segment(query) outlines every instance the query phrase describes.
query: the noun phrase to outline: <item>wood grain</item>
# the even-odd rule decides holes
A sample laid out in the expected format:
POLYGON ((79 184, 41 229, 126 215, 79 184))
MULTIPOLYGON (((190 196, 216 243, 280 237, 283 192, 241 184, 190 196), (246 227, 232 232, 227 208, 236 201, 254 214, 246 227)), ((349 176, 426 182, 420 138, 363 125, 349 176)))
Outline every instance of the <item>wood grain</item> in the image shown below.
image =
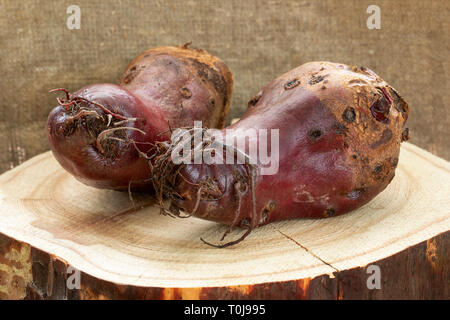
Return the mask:
MULTIPOLYGON (((48 152, 34 158, 0 176, 0 232, 9 239, 25 246, 24 250, 48 255, 83 272, 86 286, 93 287, 83 293, 85 298, 101 294, 98 283, 111 283, 111 287, 134 288, 160 288, 162 292, 145 291, 153 297, 177 298, 185 295, 199 297, 205 288, 228 288, 226 292, 235 290, 245 297, 246 293, 265 292, 262 288, 276 285, 296 291, 295 297, 310 296, 311 280, 322 284, 331 281, 335 285, 325 285, 326 290, 314 288, 318 297, 334 297, 351 292, 340 287, 331 279, 347 270, 355 270, 405 251, 427 241, 438 241, 434 249, 415 249, 433 264, 431 256, 440 257, 448 248, 448 232, 450 228, 450 163, 406 142, 402 147, 397 175, 387 189, 362 208, 342 216, 319 220, 302 219, 273 223, 255 230, 244 242, 226 249, 211 248, 200 241, 201 236, 213 241, 219 238, 225 226, 195 218, 177 219, 161 215, 148 196, 133 194, 134 208, 127 193, 94 189, 84 186, 63 170, 48 152)), ((238 236, 240 230, 235 230, 229 238, 238 236)), ((384 266, 385 273, 391 266, 387 262, 384 266)), ((30 283, 30 278, 23 276, 24 283, 30 283)), ((290 291, 279 290, 279 296, 290 291)), ((216 296, 227 295, 219 290, 216 296)), ((440 278, 449 276, 441 272, 440 278)))

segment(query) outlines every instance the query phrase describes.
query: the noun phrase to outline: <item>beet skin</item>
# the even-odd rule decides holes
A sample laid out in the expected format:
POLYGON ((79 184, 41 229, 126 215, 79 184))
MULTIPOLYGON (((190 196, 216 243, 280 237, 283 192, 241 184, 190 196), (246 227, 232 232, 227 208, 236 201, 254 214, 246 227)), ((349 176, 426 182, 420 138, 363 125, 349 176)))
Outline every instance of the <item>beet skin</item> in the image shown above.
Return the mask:
POLYGON ((138 190, 151 188, 150 169, 144 156, 151 158, 155 142, 170 139, 170 129, 193 125, 193 120, 200 120, 207 126, 214 128, 222 128, 225 123, 232 91, 233 79, 231 72, 222 61, 203 50, 191 49, 183 47, 163 47, 148 50, 134 59, 126 69, 120 81, 120 85, 108 84, 92 84, 72 93, 62 89, 56 89, 65 93, 65 98, 57 100, 61 103, 48 116, 47 129, 49 143, 55 157, 66 170, 79 180, 87 185, 102 188, 121 190, 131 189, 138 190))
MULTIPOLYGON (((183 211, 204 219, 212 220, 229 225, 228 232, 234 226, 244 227, 248 231, 239 239, 220 246, 226 246, 240 242, 253 228, 275 221, 297 218, 324 218, 340 215, 362 206, 379 194, 393 179, 399 156, 400 144, 405 138, 405 124, 408 114, 408 105, 394 89, 372 71, 363 67, 359 68, 330 62, 312 62, 303 65, 279 77, 264 87, 249 103, 249 108, 240 120, 226 129, 279 129, 279 152, 278 173, 270 175, 262 175, 260 158, 256 165, 242 164, 187 164, 173 166, 172 171, 178 175, 176 180, 170 179, 164 180, 160 173, 154 170, 155 181, 160 181, 156 188, 172 198, 170 212, 176 214, 183 211)), ((154 164, 159 165, 163 156, 158 156, 154 164)))

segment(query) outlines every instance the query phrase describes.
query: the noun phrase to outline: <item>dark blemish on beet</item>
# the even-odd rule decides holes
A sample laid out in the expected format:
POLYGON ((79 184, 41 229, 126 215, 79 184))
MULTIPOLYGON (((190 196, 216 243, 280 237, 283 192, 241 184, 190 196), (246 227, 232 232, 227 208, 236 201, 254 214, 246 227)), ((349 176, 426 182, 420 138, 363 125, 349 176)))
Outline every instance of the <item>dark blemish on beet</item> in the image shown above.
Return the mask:
POLYGON ((270 201, 268 205, 269 210, 271 210, 275 209, 275 202, 274 201, 270 201))
POLYGON ((384 182, 392 172, 391 167, 391 162, 390 164, 391 159, 386 159, 385 162, 381 163, 380 163, 374 167, 373 172, 373 178, 384 182))
POLYGON ((344 125, 338 122, 337 122, 333 125, 333 129, 336 134, 340 135, 345 134, 348 130, 344 125))
POLYGON ((374 118, 378 121, 384 123, 388 123, 389 121, 388 117, 387 119, 387 114, 386 109, 383 105, 382 98, 379 98, 370 108, 371 112, 374 118))
POLYGON ((373 149, 374 149, 382 145, 387 143, 392 139, 393 135, 391 130, 389 129, 385 129, 382 134, 379 140, 377 141, 371 145, 369 146, 373 149))
POLYGON ((239 226, 242 227, 249 227, 250 225, 250 220, 249 218, 245 218, 243 219, 239 222, 239 226))
POLYGON ((210 98, 209 101, 210 105, 214 106, 215 105, 215 101, 214 98, 210 98))
POLYGON ((390 107, 393 101, 392 100, 388 93, 387 93, 385 88, 379 88, 379 89, 382 93, 382 97, 381 97, 376 101, 374 102, 370 108, 372 114, 375 119, 380 122, 385 123, 389 123, 389 119, 388 117, 390 109, 390 107))
POLYGON ((323 84, 321 88, 322 90, 326 89, 326 86, 324 85, 323 84))
POLYGON ((402 132, 402 134, 401 141, 403 142, 409 140, 409 128, 404 128, 402 132))
POLYGON ((371 76, 375 79, 379 77, 378 76, 375 72, 370 69, 366 67, 361 66, 360 69, 363 72, 371 76))
POLYGON ((201 62, 194 58, 187 58, 191 62, 193 69, 197 70, 197 74, 199 75, 203 82, 207 81, 213 84, 216 90, 223 95, 224 99, 224 106, 229 99, 228 95, 225 77, 207 64, 201 62))
POLYGON ((335 214, 335 209, 331 208, 327 209, 324 212, 324 216, 327 217, 333 217, 335 214))
POLYGON ((272 212, 275 208, 275 202, 272 200, 271 200, 266 203, 261 212, 259 224, 261 225, 262 224, 266 221, 271 211, 272 212))
POLYGON ((391 91, 395 109, 401 113, 405 121, 407 120, 408 116, 408 112, 409 108, 408 105, 400 95, 392 88, 391 87, 391 91))
POLYGON ((184 87, 180 89, 180 92, 183 98, 188 99, 192 96, 192 94, 190 90, 188 88, 184 87))
POLYGON ((256 105, 256 104, 260 99, 262 95, 262 92, 259 92, 258 94, 251 98, 248 102, 248 107, 252 107, 256 105))
POLYGON ((375 167, 373 171, 373 172, 376 176, 378 174, 382 171, 383 167, 383 164, 380 164, 376 166, 375 167))
POLYGON ((352 155, 352 158, 356 160, 357 159, 357 155, 353 154, 355 155, 352 155))
POLYGON ((298 79, 294 79, 290 81, 285 84, 284 83, 284 88, 285 90, 289 90, 299 85, 300 83, 300 81, 298 79))
POLYGON ((150 54, 145 54, 144 57, 146 58, 150 56, 150 54))
POLYGON ((357 189, 350 191, 347 195, 347 197, 352 200, 356 200, 360 198, 362 194, 366 191, 364 188, 359 188, 361 189, 357 189))
POLYGON ((398 163, 399 158, 398 160, 398 158, 393 158, 392 161, 392 165, 394 168, 397 167, 398 163))
POLYGON ((135 65, 127 72, 125 78, 124 76, 123 82, 126 84, 130 83, 139 73, 139 70, 137 70, 137 66, 135 65))
POLYGON ((315 75, 310 79, 309 84, 312 85, 319 83, 324 80, 325 76, 320 76, 322 75, 317 76, 315 75))
POLYGON ((322 135, 322 131, 319 129, 315 129, 311 130, 308 134, 308 136, 311 141, 315 141, 319 140, 322 135))
POLYGON ((356 116, 356 114, 354 108, 350 107, 347 107, 342 115, 343 120, 344 120, 349 123, 351 123, 355 120, 356 116))

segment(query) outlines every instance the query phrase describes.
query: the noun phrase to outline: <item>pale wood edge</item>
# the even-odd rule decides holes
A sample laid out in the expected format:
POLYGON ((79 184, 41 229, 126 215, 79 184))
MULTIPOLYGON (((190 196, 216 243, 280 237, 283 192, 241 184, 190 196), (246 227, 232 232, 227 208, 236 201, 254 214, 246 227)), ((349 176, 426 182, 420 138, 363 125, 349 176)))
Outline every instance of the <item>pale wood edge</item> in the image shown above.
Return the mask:
POLYGON ((146 287, 123 285, 97 278, 81 271, 80 289, 68 289, 67 282, 72 272, 68 263, 52 255, 21 242, 0 234, 0 274, 3 280, 0 285, 0 299, 69 299, 73 300, 94 299, 177 299, 200 300, 249 299, 325 299, 329 300, 362 299, 448 299, 449 295, 450 255, 446 254, 450 243, 450 230, 393 255, 372 263, 381 269, 381 289, 369 289, 366 284, 371 274, 366 267, 358 267, 342 271, 336 271, 333 277, 326 275, 309 278, 250 285, 215 287, 176 288, 146 287), (12 271, 5 273, 4 268, 9 266, 12 271))

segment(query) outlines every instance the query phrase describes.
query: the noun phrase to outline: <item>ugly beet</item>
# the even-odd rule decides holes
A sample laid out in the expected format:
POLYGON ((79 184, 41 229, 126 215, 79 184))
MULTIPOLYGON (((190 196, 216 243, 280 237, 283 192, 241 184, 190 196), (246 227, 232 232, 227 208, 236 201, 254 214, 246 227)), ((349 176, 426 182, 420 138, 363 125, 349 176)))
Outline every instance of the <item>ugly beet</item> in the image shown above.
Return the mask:
MULTIPOLYGON (((312 62, 303 65, 279 77, 267 85, 249 102, 249 108, 240 120, 222 131, 222 137, 244 138, 236 129, 279 129, 279 156, 276 165, 278 171, 274 174, 260 174, 267 165, 259 157, 252 164, 249 156, 244 163, 224 164, 174 163, 171 158, 182 142, 192 150, 205 150, 215 144, 215 153, 231 151, 236 159, 239 154, 248 155, 250 143, 261 145, 261 136, 247 136, 248 143, 243 150, 226 143, 226 139, 208 138, 197 144, 191 139, 162 144, 157 156, 151 161, 153 182, 162 206, 162 199, 167 196, 171 199, 171 206, 163 211, 176 216, 191 215, 229 225, 222 241, 234 226, 245 228, 245 232, 239 239, 213 246, 224 247, 239 243, 256 227, 280 220, 298 218, 324 218, 340 215, 362 206, 386 188, 394 176, 399 156, 400 144, 405 138, 405 124, 408 114, 408 105, 392 87, 369 69, 327 62, 312 62)), ((206 129, 194 129, 189 132, 206 137, 206 129)), ((269 149, 275 150, 273 142, 268 140, 269 149)))
POLYGON ((210 127, 222 128, 225 123, 232 91, 233 78, 231 72, 222 61, 203 50, 191 49, 186 45, 181 47, 164 47, 151 49, 136 57, 127 67, 118 85, 112 84, 95 84, 87 86, 73 93, 63 89, 52 90, 63 92, 63 98, 58 98, 59 105, 50 112, 47 124, 48 139, 54 156, 63 167, 79 180, 90 186, 119 190, 130 189, 142 189, 151 185, 150 172, 146 161, 141 154, 151 158, 155 141, 169 140, 171 128, 192 126, 194 120, 200 120, 210 127))

